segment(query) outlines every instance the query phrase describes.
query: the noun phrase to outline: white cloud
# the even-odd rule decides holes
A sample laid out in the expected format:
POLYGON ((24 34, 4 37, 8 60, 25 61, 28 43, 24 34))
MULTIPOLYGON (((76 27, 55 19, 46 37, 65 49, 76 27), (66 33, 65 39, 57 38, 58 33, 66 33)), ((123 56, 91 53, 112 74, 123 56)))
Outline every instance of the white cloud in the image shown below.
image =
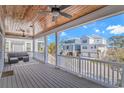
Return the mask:
POLYGON ((95 31, 96 33, 100 32, 100 30, 96 29, 95 31))
POLYGON ((61 36, 66 36, 67 35, 64 31, 63 33, 62 31, 61 36))
POLYGON ((120 34, 124 33, 124 26, 118 25, 112 25, 114 26, 109 26, 105 29, 108 30, 110 30, 110 33, 113 34, 120 34))
POLYGON ((87 28, 87 26, 82 26, 85 28, 87 28))

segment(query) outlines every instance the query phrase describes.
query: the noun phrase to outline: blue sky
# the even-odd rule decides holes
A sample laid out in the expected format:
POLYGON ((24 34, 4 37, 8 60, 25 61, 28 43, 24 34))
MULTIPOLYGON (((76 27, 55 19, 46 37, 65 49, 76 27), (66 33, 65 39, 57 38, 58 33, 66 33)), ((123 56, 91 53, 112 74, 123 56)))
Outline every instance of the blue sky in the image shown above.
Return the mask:
MULTIPOLYGON (((112 36, 118 36, 116 35, 121 36, 119 35, 124 36, 124 14, 119 14, 121 15, 117 15, 112 17, 107 18, 94 22, 84 25, 80 25, 80 26, 68 29, 63 32, 60 33, 60 40, 67 39, 67 38, 80 37, 86 35, 90 35, 88 36, 95 34, 95 35, 99 35, 107 39, 112 36)), ((55 41, 55 35, 53 34, 48 37, 48 41, 49 43, 55 41)))

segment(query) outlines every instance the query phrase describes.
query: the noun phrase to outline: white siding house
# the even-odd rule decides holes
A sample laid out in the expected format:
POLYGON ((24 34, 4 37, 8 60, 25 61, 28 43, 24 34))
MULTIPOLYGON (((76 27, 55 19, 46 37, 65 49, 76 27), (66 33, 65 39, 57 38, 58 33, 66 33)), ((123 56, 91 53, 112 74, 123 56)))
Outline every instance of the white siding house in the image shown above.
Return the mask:
POLYGON ((62 54, 66 55, 70 55, 77 56, 80 51, 80 44, 81 46, 80 38, 72 38, 74 39, 69 39, 63 42, 62 45, 62 54))
POLYGON ((63 45, 62 54, 66 55, 70 55, 77 56, 80 54, 81 57, 100 58, 99 59, 103 58, 106 54, 107 47, 107 43, 106 40, 102 37, 97 35, 94 35, 90 36, 83 36, 80 38, 69 39, 63 42, 62 47, 63 45))
POLYGON ((83 36, 81 39, 81 56, 84 57, 99 58, 101 58, 105 56, 107 48, 107 44, 106 40, 102 37, 97 35, 93 35, 91 36, 83 36))

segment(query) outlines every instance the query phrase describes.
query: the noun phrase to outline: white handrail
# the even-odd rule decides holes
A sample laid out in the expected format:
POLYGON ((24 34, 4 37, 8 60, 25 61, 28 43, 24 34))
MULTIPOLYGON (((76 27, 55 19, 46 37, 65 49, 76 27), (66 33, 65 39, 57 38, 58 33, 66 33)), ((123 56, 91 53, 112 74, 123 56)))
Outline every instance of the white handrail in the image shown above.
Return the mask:
POLYGON ((97 61, 104 63, 111 64, 115 64, 124 65, 124 63, 114 62, 106 61, 95 59, 86 58, 80 57, 67 56, 61 55, 57 55, 60 56, 70 58, 75 58, 79 59, 79 58, 83 60, 86 60, 97 61))
POLYGON ((106 86, 113 87, 124 87, 124 64, 122 63, 114 62, 110 62, 93 59, 85 58, 76 57, 68 56, 58 55, 58 59, 59 59, 58 65, 59 67, 64 69, 65 70, 78 75, 78 76, 83 77, 96 82, 106 86))

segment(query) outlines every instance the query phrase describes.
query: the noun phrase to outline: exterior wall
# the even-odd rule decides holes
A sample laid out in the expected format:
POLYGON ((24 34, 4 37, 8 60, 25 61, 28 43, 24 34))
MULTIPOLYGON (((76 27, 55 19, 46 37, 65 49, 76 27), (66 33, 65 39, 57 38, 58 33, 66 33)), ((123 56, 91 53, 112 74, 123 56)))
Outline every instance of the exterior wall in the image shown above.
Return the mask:
POLYGON ((1 33, 0 31, 0 78, 1 76, 4 64, 4 37, 1 33))
MULTIPOLYGON (((32 50, 33 52, 33 43, 31 39, 19 39, 9 38, 5 38, 5 41, 8 42, 8 47, 9 47, 7 52, 5 49, 5 59, 7 62, 7 53, 10 52, 16 52, 16 50, 12 50, 15 49, 13 47, 15 43, 16 45, 16 41, 18 45, 19 43, 24 45, 22 45, 23 47, 23 51, 26 52, 24 51, 28 52, 29 56, 32 57, 33 57, 32 50), (27 51, 27 43, 30 43, 31 45, 31 51, 27 51)), ((18 52, 19 51, 17 51, 17 52, 18 52)))
POLYGON ((81 56, 88 57, 96 58, 100 58, 105 55, 106 52, 105 51, 107 50, 106 45, 106 40, 103 38, 99 36, 92 36, 94 37, 90 36, 83 36, 85 37, 81 38, 82 43, 81 48, 81 56), (87 43, 84 43, 83 40, 87 40, 87 43), (85 49, 83 49, 84 46, 85 49))

